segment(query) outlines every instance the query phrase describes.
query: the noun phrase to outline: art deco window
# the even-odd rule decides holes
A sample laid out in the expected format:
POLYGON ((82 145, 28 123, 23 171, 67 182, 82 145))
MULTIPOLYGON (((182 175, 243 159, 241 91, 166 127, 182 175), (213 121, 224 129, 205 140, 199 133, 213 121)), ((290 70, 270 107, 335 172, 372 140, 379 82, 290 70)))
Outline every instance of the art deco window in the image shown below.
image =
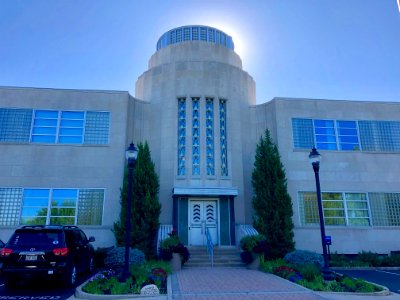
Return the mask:
POLYGON ((207 171, 207 175, 215 175, 214 156, 214 114, 213 103, 214 103, 212 98, 206 98, 206 151, 207 171))
POLYGON ((32 118, 32 109, 16 109, 0 108, 0 142, 29 142, 30 133, 32 118))
MULTIPOLYGON (((365 193, 336 193, 322 192, 322 201, 325 225, 340 226, 370 226, 370 221, 367 197, 365 193)), ((319 221, 318 206, 316 194, 315 192, 299 192, 299 203, 301 219, 301 223, 304 225, 318 225, 319 221)))
POLYGON ((186 171, 185 169, 186 147, 186 102, 185 98, 179 98, 178 101, 178 166, 178 170, 177 174, 181 176, 185 175, 186 171))
POLYGON ((226 100, 220 98, 219 105, 220 127, 220 149, 221 171, 221 176, 228 176, 228 172, 227 143, 227 121, 226 104, 226 100))
MULTIPOLYGON (((7 202, 7 207, 14 207, 14 210, 18 210, 17 215, 11 218, 15 225, 43 224, 60 225, 101 225, 102 221, 104 194, 104 189, 20 189, 20 193, 15 193, 14 199, 15 205, 9 205, 7 202)), ((1 210, 0 215, 0 219, 7 219, 1 210)), ((3 195, 0 188, 0 201, 1 203, 3 195)), ((3 221, 0 225, 6 225, 3 221)))
POLYGON ((192 98, 192 175, 200 175, 200 98, 192 98))

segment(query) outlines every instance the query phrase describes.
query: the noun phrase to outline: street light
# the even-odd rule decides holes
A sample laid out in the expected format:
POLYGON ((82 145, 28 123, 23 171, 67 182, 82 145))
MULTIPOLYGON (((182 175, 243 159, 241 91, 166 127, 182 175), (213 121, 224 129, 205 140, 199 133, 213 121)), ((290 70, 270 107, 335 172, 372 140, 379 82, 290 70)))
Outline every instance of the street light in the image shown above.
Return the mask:
POLYGON ((131 142, 125 153, 128 169, 128 195, 127 199, 126 218, 126 224, 125 228, 126 232, 125 239, 125 257, 123 275, 123 279, 126 280, 130 276, 129 267, 129 253, 130 243, 131 221, 131 213, 132 201, 133 179, 133 172, 138 153, 137 147, 131 142))
POLYGON ((314 146, 309 155, 309 160, 312 165, 315 174, 316 188, 318 207, 319 214, 320 228, 322 244, 323 251, 324 265, 322 269, 322 275, 325 281, 331 281, 334 279, 333 272, 330 270, 329 265, 327 253, 326 241, 325 228, 323 210, 321 196, 320 184, 319 175, 319 169, 321 158, 321 156, 314 146))

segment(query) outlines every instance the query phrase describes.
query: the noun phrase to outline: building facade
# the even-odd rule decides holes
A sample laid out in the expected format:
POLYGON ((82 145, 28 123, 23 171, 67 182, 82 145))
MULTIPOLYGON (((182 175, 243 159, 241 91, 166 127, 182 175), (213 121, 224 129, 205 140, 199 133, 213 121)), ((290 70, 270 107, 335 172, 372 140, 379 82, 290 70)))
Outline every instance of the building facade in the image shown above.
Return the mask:
POLYGON ((293 202, 296 248, 321 251, 314 175, 307 156, 314 144, 323 156, 320 170, 322 194, 327 235, 333 236, 331 250, 341 253, 356 253, 363 250, 386 253, 400 248, 396 240, 400 230, 400 181, 396 171, 400 158, 400 103, 278 98, 256 106, 254 79, 242 68, 241 58, 235 53, 232 38, 219 30, 205 26, 184 26, 168 31, 157 41, 157 50, 150 59, 148 69, 137 80, 134 98, 127 92, 47 89, 8 87, 0 88, 0 238, 6 240, 17 226, 25 224, 77 224, 90 234, 96 236, 97 246, 109 246, 115 243, 111 228, 119 216, 124 164, 124 151, 130 142, 148 141, 160 180, 161 224, 174 226, 186 245, 204 245, 206 227, 216 245, 236 246, 246 225, 253 223, 251 176, 257 142, 268 127, 278 148, 287 174, 289 192, 293 202))

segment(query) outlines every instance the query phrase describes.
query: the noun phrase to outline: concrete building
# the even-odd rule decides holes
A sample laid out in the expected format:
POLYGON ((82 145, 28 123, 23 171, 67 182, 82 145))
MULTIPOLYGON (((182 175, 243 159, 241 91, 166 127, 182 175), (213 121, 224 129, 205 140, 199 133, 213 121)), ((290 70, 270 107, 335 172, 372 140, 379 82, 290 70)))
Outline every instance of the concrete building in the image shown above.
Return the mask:
POLYGON ((327 235, 332 236, 333 244, 330 250, 342 253, 356 253, 362 250, 386 253, 400 248, 396 238, 400 232, 400 190, 397 166, 400 162, 400 103, 277 98, 256 106, 254 79, 242 69, 241 58, 235 53, 232 38, 217 29, 204 26, 185 26, 168 31, 158 41, 157 50, 150 59, 148 69, 137 79, 135 97, 126 92, 0 87, 0 238, 6 240, 18 225, 33 223, 57 224, 62 223, 77 224, 96 237, 98 247, 115 244, 111 227, 119 216, 120 205, 119 201, 124 169, 124 152, 129 142, 148 141, 160 180, 161 224, 174 226, 186 245, 205 245, 204 230, 208 227, 214 243, 223 246, 235 246, 247 225, 252 223, 252 195, 251 176, 257 142, 267 127, 278 146, 287 175, 289 192, 293 202, 296 248, 321 251, 314 174, 308 160, 309 151, 315 145, 323 156, 320 173, 327 235))

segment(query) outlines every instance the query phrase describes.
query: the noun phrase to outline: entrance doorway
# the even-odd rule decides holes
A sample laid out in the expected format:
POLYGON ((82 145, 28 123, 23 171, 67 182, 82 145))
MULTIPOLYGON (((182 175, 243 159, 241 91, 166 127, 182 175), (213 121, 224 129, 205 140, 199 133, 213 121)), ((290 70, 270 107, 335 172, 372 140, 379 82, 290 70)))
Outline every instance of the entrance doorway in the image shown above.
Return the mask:
POLYGON ((189 245, 194 246, 203 246, 207 245, 206 230, 208 227, 210 233, 213 244, 218 244, 218 225, 217 200, 203 200, 197 199, 195 200, 190 200, 189 211, 189 245))

